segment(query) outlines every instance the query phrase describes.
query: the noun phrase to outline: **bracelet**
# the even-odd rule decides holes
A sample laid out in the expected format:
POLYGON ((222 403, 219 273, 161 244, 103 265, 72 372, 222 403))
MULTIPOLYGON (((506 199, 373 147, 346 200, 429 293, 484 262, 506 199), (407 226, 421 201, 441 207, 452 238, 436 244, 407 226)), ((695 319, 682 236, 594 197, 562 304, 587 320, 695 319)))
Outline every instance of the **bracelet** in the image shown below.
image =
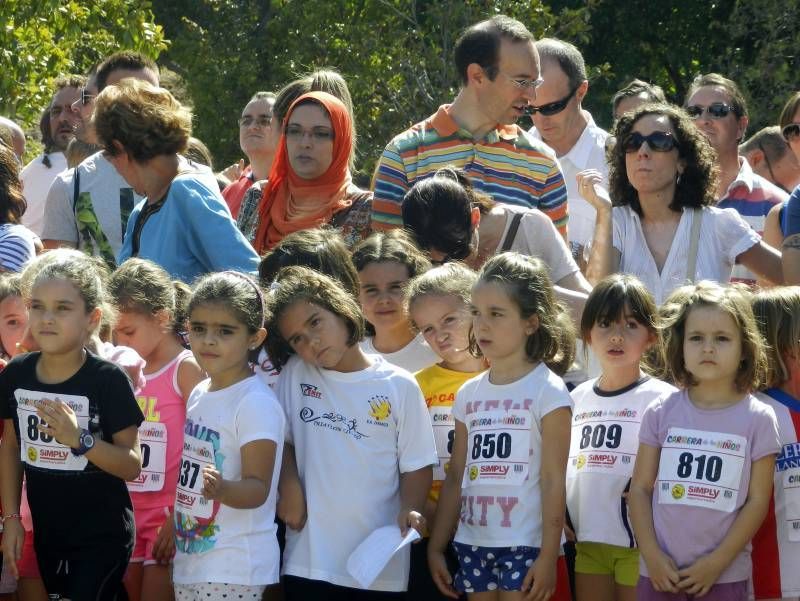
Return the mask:
POLYGON ((9 519, 15 518, 21 520, 21 514, 17 513, 11 513, 13 514, 6 515, 1 518, 0 517, 0 522, 4 522, 9 519))

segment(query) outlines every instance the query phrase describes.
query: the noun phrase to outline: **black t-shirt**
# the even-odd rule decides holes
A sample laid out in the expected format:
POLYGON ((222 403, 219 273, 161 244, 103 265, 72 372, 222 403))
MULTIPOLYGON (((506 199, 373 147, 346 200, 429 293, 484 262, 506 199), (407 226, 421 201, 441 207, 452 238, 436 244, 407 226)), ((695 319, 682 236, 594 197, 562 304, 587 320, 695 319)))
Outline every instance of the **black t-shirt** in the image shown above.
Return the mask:
POLYGON ((58 384, 46 384, 39 381, 35 372, 40 353, 30 353, 14 358, 0 374, 0 417, 13 420, 24 463, 28 498, 34 525, 34 542, 37 553, 72 559, 91 557, 99 554, 127 552, 133 546, 135 531, 132 506, 125 481, 102 470, 84 458, 75 457, 67 447, 37 431, 39 420, 35 412, 35 402, 41 398, 60 399, 69 404, 78 416, 79 426, 88 428, 97 438, 112 443, 112 435, 131 426, 139 426, 144 418, 136 401, 130 381, 120 368, 89 353, 83 365, 72 377, 58 384))

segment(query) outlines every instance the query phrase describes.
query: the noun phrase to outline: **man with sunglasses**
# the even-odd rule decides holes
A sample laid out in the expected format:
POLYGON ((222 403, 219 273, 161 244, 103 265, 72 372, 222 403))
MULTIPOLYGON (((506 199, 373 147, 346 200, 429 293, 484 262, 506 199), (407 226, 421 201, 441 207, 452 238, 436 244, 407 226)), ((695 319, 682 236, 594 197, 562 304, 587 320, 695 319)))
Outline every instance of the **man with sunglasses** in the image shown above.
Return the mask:
POLYGON ((55 82, 55 92, 47 109, 49 121, 44 127, 43 133, 44 151, 25 166, 20 174, 23 185, 27 208, 21 219, 22 223, 38 236, 43 234, 45 203, 48 191, 57 174, 67 168, 67 162, 64 153, 69 143, 74 137, 79 118, 72 109, 72 104, 78 97, 85 80, 82 76, 68 75, 57 78, 55 82))
POLYGON ((566 239, 567 211, 566 188, 557 162, 547 148, 517 125, 517 121, 537 98, 537 90, 540 85, 539 60, 532 35, 522 23, 503 15, 499 15, 470 27, 461 35, 454 48, 455 60, 462 86, 453 103, 440 107, 437 113, 394 138, 386 147, 379 161, 373 181, 374 195, 372 221, 373 229, 385 229, 402 226, 401 205, 404 194, 418 181, 432 176, 441 167, 449 165, 462 170, 471 178, 476 189, 491 196, 496 202, 538 209, 547 215, 566 239))
POLYGON ((585 270, 584 248, 592 236, 596 215, 594 208, 582 197, 577 186, 576 174, 587 169, 598 170, 607 181, 607 169, 605 159, 605 145, 608 133, 596 125, 590 113, 582 108, 582 102, 588 90, 588 84, 584 59, 575 45, 556 39, 546 38, 535 42, 540 57, 542 75, 544 82, 538 91, 536 101, 529 109, 534 126, 529 132, 551 148, 558 158, 565 180, 570 218, 569 231, 570 249, 579 266, 585 270))
MULTIPOLYGON (((739 144, 743 139, 749 121, 746 103, 743 95, 735 82, 717 73, 709 73, 697 76, 692 83, 686 96, 684 108, 707 139, 716 152, 719 177, 717 196, 719 208, 734 208, 754 230, 763 236, 766 218, 772 207, 788 198, 788 194, 766 179, 755 173, 745 158, 739 154, 739 144)), ((756 284, 756 276, 740 264, 736 264, 732 274, 732 281, 756 284)))
MULTIPOLYGON (((128 217, 136 202, 141 199, 100 151, 85 159, 78 167, 63 172, 54 179, 47 196, 42 237, 45 248, 76 247, 90 254, 101 257, 112 269, 116 264, 116 256, 121 248, 128 217)), ((151 59, 133 51, 121 51, 110 56, 100 63, 72 104, 80 122, 76 129, 80 140, 92 144, 98 143, 91 123, 91 119, 95 98, 106 86, 114 85, 127 78, 141 79, 157 86, 159 82, 158 68, 151 59)))

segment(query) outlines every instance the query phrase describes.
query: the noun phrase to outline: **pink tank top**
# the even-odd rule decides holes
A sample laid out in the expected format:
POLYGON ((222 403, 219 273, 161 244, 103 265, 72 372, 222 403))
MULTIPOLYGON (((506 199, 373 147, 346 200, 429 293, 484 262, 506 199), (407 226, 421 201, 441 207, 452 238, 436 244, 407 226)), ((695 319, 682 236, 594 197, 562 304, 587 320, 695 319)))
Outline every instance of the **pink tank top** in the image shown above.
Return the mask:
POLYGON ((134 510, 173 506, 183 443, 183 433, 186 415, 186 406, 180 392, 177 379, 178 369, 182 361, 192 355, 191 351, 185 350, 156 373, 146 375, 146 384, 137 395, 137 400, 145 418, 139 429, 142 463, 141 475, 134 481, 128 483, 134 510))

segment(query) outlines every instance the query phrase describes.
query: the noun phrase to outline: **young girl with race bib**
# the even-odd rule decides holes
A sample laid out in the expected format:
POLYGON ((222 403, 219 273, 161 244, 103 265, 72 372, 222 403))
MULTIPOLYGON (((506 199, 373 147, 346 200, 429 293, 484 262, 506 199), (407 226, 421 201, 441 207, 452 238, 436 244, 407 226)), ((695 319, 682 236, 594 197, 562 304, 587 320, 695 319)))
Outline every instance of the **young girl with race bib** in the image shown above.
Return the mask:
POLYGON ((471 342, 489 362, 489 370, 465 383, 458 391, 453 409, 455 434, 449 468, 441 492, 428 554, 431 575, 443 594, 453 597, 460 591, 475 599, 549 599, 556 589, 560 540, 564 524, 565 484, 571 400, 563 381, 547 365, 564 373, 574 354, 574 331, 568 314, 557 304, 546 266, 538 259, 510 252, 494 256, 484 264, 471 296, 472 327, 471 342), (453 579, 447 568, 443 552, 457 524, 454 544, 460 567, 453 579))
POLYGON ((635 601, 639 569, 639 556, 629 518, 627 497, 638 444, 639 428, 644 410, 653 400, 676 390, 673 386, 645 375, 640 366, 644 354, 657 342, 656 309, 652 295, 639 280, 632 276, 619 274, 604 278, 589 295, 581 320, 581 337, 597 358, 602 369, 601 376, 578 386, 571 393, 574 405, 566 485, 568 517, 576 538, 576 596, 578 601, 635 601))
POLYGON ((763 290, 754 296, 753 307, 757 323, 767 345, 767 375, 764 390, 757 396, 772 407, 776 414, 781 448, 775 463, 773 497, 767 516, 753 540, 752 562, 753 566, 753 591, 755 599, 797 601, 800 597, 800 287, 785 287, 763 290))
POLYGON ((285 419, 273 392, 252 370, 251 365, 264 341, 265 308, 261 291, 252 279, 237 272, 223 272, 206 276, 197 283, 188 306, 189 336, 192 352, 209 377, 195 387, 188 402, 175 505, 176 553, 173 574, 177 601, 220 601, 224 599, 260 600, 266 585, 278 582, 279 558, 275 521, 276 489, 283 447, 285 419))
POLYGON ((284 585, 287 601, 314 599, 344 600, 402 599, 408 583, 409 559, 407 547, 396 553, 366 590, 346 569, 348 556, 375 529, 397 524, 404 533, 411 527, 423 533, 425 522, 421 512, 431 483, 431 466, 437 462, 432 430, 420 389, 411 375, 374 355, 365 355, 358 344, 364 332, 364 321, 355 299, 329 277, 299 266, 282 269, 269 295, 272 316, 267 341, 271 361, 282 368, 277 391, 288 418, 286 454, 281 476, 281 501, 290 505, 292 515, 286 515, 287 539, 284 560, 284 585))
POLYGON ((774 411, 750 393, 763 381, 765 362, 764 346, 753 316, 748 293, 737 286, 723 287, 709 281, 677 290, 667 301, 669 318, 663 325, 665 362, 674 382, 683 389, 649 404, 642 418, 637 456, 629 496, 631 517, 641 556, 637 597, 639 601, 704 598, 708 600, 745 601, 750 573, 750 541, 765 517, 771 498, 775 455, 780 450, 774 411))
POLYGON ((407 282, 430 268, 430 262, 402 230, 392 230, 388 232, 376 232, 357 246, 353 252, 353 262, 358 273, 360 288, 358 299, 367 322, 374 330, 374 334, 367 337, 360 345, 366 354, 380 354, 386 361, 413 373, 437 362, 438 358, 421 335, 414 332, 404 305, 404 293, 407 282))
POLYGON ((50 598, 116 600, 134 541, 134 522, 132 508, 125 481, 138 477, 141 467, 137 430, 143 418, 127 376, 120 368, 88 352, 84 345, 99 324, 105 293, 102 278, 93 260, 85 255, 55 250, 33 264, 42 261, 25 292, 29 305, 29 329, 40 350, 15 357, 0 375, 0 414, 6 422, 0 453, 0 491, 4 504, 4 557, 16 572, 25 534, 19 516, 23 462, 34 529, 34 543, 41 575, 50 598))
MULTIPOLYGON (((439 362, 416 373, 415 377, 423 393, 433 428, 439 462, 434 468, 433 484, 427 499, 424 514, 430 530, 433 526, 436 507, 442 482, 448 469, 455 430, 452 409, 456 393, 465 382, 486 369, 484 358, 474 356, 469 349, 469 335, 471 324, 469 309, 471 290, 477 279, 477 273, 460 263, 447 263, 428 271, 412 280, 406 290, 408 311, 412 323, 439 358, 439 362)), ((431 577, 427 563, 427 537, 421 544, 413 546, 411 552, 412 565, 408 591, 410 599, 442 599, 431 577)), ((447 555, 451 566, 457 566, 455 555, 451 553, 447 555)))
POLYGON ((184 284, 172 282, 167 272, 150 261, 134 258, 123 263, 112 275, 109 282, 111 300, 118 312, 113 332, 115 342, 133 348, 146 362, 144 373, 146 383, 136 396, 145 419, 139 430, 142 459, 142 471, 138 479, 128 483, 136 522, 136 542, 125 582, 130 600, 167 601, 173 598, 171 582, 170 565, 174 551, 173 530, 170 525, 181 458, 187 401, 192 390, 205 377, 190 352, 182 347, 180 332, 184 326, 187 291, 184 284))

